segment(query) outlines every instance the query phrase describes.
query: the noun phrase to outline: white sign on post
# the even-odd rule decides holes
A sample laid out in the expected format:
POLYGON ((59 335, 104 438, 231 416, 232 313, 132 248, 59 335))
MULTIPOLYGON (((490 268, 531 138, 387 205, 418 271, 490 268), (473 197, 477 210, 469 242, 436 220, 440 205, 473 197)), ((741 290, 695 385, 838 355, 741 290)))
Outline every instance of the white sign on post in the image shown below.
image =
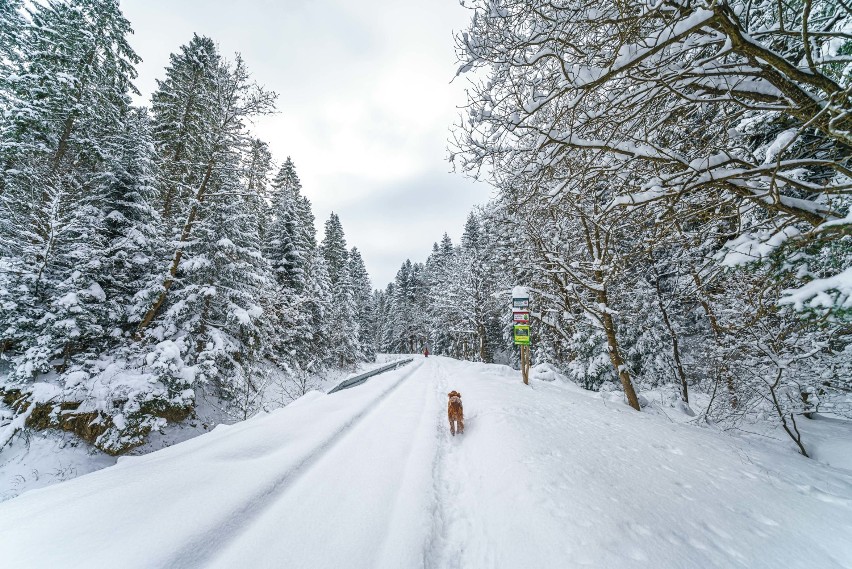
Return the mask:
POLYGON ((512 289, 512 304, 513 308, 527 308, 529 305, 529 293, 527 287, 517 286, 512 289))

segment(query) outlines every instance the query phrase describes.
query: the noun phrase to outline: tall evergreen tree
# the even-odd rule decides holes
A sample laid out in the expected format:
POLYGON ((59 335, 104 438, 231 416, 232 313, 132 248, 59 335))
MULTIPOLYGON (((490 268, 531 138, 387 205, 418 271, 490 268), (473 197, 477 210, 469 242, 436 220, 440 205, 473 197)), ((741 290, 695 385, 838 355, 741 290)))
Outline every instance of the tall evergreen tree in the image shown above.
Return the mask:
POLYGON ((67 369, 71 357, 103 349, 107 341, 105 333, 111 330, 105 321, 109 312, 103 308, 105 276, 107 197, 121 153, 122 140, 129 114, 129 98, 138 58, 125 39, 131 28, 114 0, 88 0, 76 2, 57 1, 29 7, 29 20, 17 34, 20 39, 19 52, 6 60, 18 79, 6 86, 8 103, 0 137, 0 164, 4 165, 0 194, 5 214, 0 225, 0 237, 12 280, 4 306, 14 308, 9 314, 6 343, 16 344, 16 376, 23 378, 44 370, 57 358, 60 366, 67 369))
POLYGON ((183 48, 181 57, 175 57, 154 99, 169 100, 160 113, 155 105, 154 130, 161 152, 172 157, 163 167, 164 172, 187 163, 189 170, 175 178, 183 181, 177 187, 170 179, 163 183, 163 213, 167 231, 176 230, 177 245, 173 251, 164 276, 149 292, 151 301, 137 329, 140 336, 149 328, 168 298, 170 289, 176 284, 184 257, 192 263, 209 263, 203 252, 206 243, 195 239, 205 223, 204 212, 209 210, 209 200, 216 200, 215 186, 227 177, 227 170, 241 163, 239 155, 251 142, 244 122, 250 117, 272 111, 276 95, 261 88, 252 82, 243 60, 238 55, 233 63, 221 63, 215 52, 208 51, 213 42, 196 36, 188 47, 183 48), (204 77, 203 97, 206 103, 190 129, 174 122, 173 112, 176 107, 190 108, 198 94, 188 87, 198 74, 204 77), (181 224, 168 224, 178 210, 186 213, 181 224), (199 139, 204 142, 187 155, 190 143, 199 139), (195 70, 199 62, 192 54, 191 49, 198 49, 202 70, 195 70), (212 85, 207 81, 212 73, 214 79, 212 85))
POLYGON ((340 281, 348 262, 348 253, 343 229, 338 216, 332 212, 325 224, 325 232, 323 240, 321 244, 321 249, 327 265, 332 284, 335 285, 340 281))
POLYGON ((292 289, 293 293, 298 294, 304 289, 306 267, 316 245, 313 215, 309 204, 301 194, 301 184, 292 161, 289 157, 272 181, 272 220, 269 225, 266 254, 270 260, 280 285, 292 289))
POLYGON ((374 320, 372 300, 372 286, 364 262, 358 249, 353 247, 349 254, 349 273, 352 286, 352 292, 356 312, 359 332, 358 339, 358 358, 367 361, 375 361, 376 354, 375 349, 377 338, 377 332, 372 324, 374 320))

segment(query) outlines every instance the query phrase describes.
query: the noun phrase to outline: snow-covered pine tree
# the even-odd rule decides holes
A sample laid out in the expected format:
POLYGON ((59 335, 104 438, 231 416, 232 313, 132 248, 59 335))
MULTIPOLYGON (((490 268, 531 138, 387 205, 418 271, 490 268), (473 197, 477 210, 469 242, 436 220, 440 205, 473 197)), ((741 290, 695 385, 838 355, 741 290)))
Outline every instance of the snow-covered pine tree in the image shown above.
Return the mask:
POLYGON ((305 275, 305 286, 300 299, 298 310, 307 315, 307 322, 302 330, 308 343, 307 348, 299 353, 296 361, 301 370, 319 371, 334 360, 332 340, 332 315, 334 311, 333 291, 324 256, 317 246, 309 257, 305 275))
POLYGON ((349 271, 357 317, 359 331, 358 342, 359 359, 369 362, 375 361, 376 353, 377 330, 373 326, 374 320, 372 298, 372 285, 362 257, 357 248, 353 247, 349 253, 349 271))
POLYGON ((167 71, 167 80, 162 83, 153 100, 167 100, 168 104, 154 105, 154 132, 160 154, 168 156, 168 162, 162 165, 161 173, 167 176, 161 186, 164 222, 167 234, 176 234, 177 244, 158 283, 149 290, 150 303, 138 326, 137 335, 141 337, 151 325, 166 301, 186 258, 192 270, 199 263, 209 263, 202 253, 192 250, 207 245, 194 239, 205 221, 202 210, 217 178, 222 179, 226 170, 241 162, 235 155, 251 145, 245 122, 249 117, 272 112, 276 95, 263 89, 253 82, 241 57, 237 56, 233 63, 222 63, 209 39, 195 36, 190 44, 182 49, 182 55, 174 57, 167 71), (189 124, 174 120, 175 108, 194 108, 196 97, 201 97, 205 102, 189 124), (193 90, 198 76, 204 79, 199 91, 193 90), (182 166, 187 168, 172 174, 164 174, 182 166), (175 224, 175 213, 179 211, 183 214, 175 224), (193 142, 200 142, 200 147, 190 147, 193 142))
POLYGON ((137 294, 156 270, 163 251, 161 220, 157 210, 158 191, 155 184, 154 151, 150 128, 150 120, 146 109, 130 109, 127 117, 125 131, 118 136, 118 153, 114 160, 114 177, 107 186, 104 206, 106 246, 104 273, 106 277, 104 288, 113 305, 109 309, 116 314, 110 318, 116 324, 110 335, 131 333, 141 317, 137 294))
POLYGON ((320 246, 327 265, 332 284, 335 287, 341 278, 348 263, 348 252, 343 229, 338 216, 332 212, 325 224, 324 238, 320 246))
POLYGON ((67 369, 70 358, 79 353, 83 359, 105 347, 105 333, 110 332, 103 288, 106 247, 104 225, 106 192, 112 181, 127 117, 137 57, 125 39, 131 28, 114 0, 83 0, 32 4, 28 10, 29 20, 24 24, 18 56, 8 59, 16 76, 5 114, 0 142, 4 219, 0 233, 13 282, 6 290, 10 342, 15 345, 15 375, 22 379, 47 369, 52 362, 67 369))
POLYGON ((328 330, 330 347, 329 360, 329 365, 340 368, 350 368, 357 362, 363 360, 360 341, 361 335, 358 308, 355 289, 348 262, 340 271, 337 282, 332 285, 332 305, 328 323, 328 330))
MULTIPOLYGON (((197 326, 191 332, 198 351, 196 358, 199 368, 198 381, 208 382, 218 398, 227 401, 237 417, 244 418, 257 410, 262 398, 263 375, 255 364, 266 354, 271 334, 271 300, 274 287, 268 264, 261 252, 259 211, 263 188, 259 182, 264 170, 243 169, 244 176, 239 176, 239 164, 235 162, 221 170, 221 179, 213 182, 204 213, 207 222, 199 225, 197 235, 208 244, 202 254, 208 263, 198 275, 197 299, 200 303, 197 326)), ((252 156, 248 153, 246 166, 252 166, 252 156)))

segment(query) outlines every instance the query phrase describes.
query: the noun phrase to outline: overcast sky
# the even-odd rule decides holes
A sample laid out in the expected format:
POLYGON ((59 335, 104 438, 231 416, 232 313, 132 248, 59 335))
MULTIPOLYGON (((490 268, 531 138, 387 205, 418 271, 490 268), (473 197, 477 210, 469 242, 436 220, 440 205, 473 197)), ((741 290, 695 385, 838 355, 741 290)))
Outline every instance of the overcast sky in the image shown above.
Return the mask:
POLYGON ((457 242, 470 207, 488 200, 490 187, 450 172, 446 150, 450 126, 458 120, 458 107, 464 105, 464 82, 460 79, 450 84, 456 68, 452 34, 466 26, 470 14, 453 0, 121 0, 122 9, 136 31, 130 42, 143 60, 136 83, 146 104, 168 61, 168 56, 196 33, 214 38, 225 56, 240 51, 258 83, 279 93, 278 114, 258 121, 256 129, 258 136, 269 143, 277 164, 291 155, 314 210, 321 239, 323 224, 332 210, 340 216, 349 246, 359 247, 376 288, 386 286, 406 258, 423 261, 445 230, 457 242))

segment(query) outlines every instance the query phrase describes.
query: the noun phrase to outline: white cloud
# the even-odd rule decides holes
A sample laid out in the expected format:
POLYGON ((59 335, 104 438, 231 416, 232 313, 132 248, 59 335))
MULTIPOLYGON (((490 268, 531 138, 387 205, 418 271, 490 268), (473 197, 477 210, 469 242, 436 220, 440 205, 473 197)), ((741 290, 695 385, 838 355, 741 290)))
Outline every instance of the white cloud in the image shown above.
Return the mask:
POLYGON ((213 38, 227 57, 239 50, 259 83, 279 93, 279 114, 256 121, 257 135, 268 141, 277 161, 292 156, 308 197, 312 200, 320 229, 331 210, 340 214, 349 244, 360 247, 376 286, 385 286, 406 257, 423 260, 444 231, 459 233, 471 205, 488 199, 488 188, 447 174, 446 141, 464 96, 461 85, 450 84, 455 68, 452 31, 466 25, 468 12, 453 2, 426 0, 368 0, 356 3, 343 0, 234 2, 227 0, 124 0, 121 5, 137 33, 131 43, 143 59, 137 84, 147 100, 168 61, 168 55, 197 33, 213 38), (408 207, 432 199, 429 207, 408 207))

